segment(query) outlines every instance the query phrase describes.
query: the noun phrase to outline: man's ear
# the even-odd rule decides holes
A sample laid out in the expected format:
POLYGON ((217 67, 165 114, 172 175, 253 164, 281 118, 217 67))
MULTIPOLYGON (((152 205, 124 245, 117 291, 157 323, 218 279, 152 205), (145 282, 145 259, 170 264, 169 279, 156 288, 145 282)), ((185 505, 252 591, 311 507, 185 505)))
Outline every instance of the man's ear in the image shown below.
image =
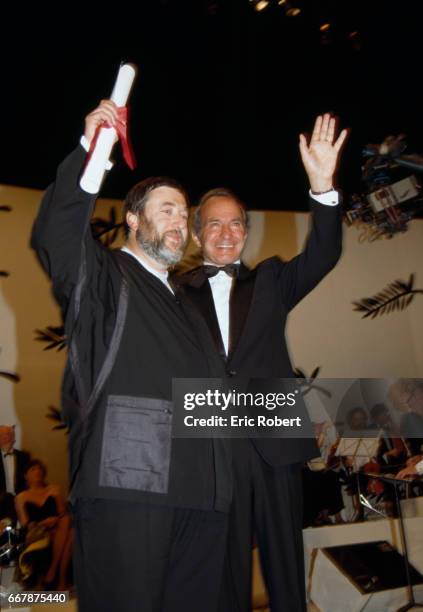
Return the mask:
POLYGON ((127 211, 126 217, 126 221, 129 228, 134 232, 138 230, 139 226, 139 217, 136 213, 128 212, 127 211))
POLYGON ((192 231, 191 234, 192 238, 194 242, 197 247, 201 248, 201 242, 197 234, 192 231))

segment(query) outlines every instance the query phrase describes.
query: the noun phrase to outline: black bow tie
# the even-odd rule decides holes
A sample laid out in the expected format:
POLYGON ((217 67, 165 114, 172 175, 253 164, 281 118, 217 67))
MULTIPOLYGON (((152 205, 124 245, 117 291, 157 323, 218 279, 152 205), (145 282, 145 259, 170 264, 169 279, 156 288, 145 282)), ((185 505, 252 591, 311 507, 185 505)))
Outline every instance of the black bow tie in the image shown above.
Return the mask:
POLYGON ((203 265, 203 269, 205 274, 208 278, 216 276, 219 272, 224 271, 228 275, 232 277, 237 277, 238 275, 240 264, 236 264, 232 263, 233 264, 228 264, 220 267, 212 265, 206 265, 208 264, 203 265))
POLYGON ((13 456, 14 452, 15 451, 11 451, 3 453, 3 456, 6 457, 10 455, 11 456, 13 456))

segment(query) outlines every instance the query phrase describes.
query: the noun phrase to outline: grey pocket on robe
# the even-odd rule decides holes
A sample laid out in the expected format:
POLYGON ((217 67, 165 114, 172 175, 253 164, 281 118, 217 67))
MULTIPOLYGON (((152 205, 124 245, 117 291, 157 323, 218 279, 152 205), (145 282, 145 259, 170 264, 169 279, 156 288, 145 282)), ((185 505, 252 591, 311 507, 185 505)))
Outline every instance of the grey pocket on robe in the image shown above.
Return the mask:
POLYGON ((100 486, 112 487, 160 493, 167 493, 169 474, 171 447, 172 402, 161 399, 113 395, 108 397, 106 411, 100 471, 100 486))

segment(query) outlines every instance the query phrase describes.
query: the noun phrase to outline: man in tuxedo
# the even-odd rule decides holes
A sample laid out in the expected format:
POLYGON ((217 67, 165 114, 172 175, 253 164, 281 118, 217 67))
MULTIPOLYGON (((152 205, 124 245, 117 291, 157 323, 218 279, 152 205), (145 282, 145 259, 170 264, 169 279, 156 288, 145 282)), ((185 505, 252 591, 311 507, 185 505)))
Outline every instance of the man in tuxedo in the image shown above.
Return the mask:
POLYGON ((79 612, 106 611, 143 612, 216 611, 225 556, 227 520, 231 497, 230 456, 221 440, 172 440, 172 378, 219 376, 223 369, 211 346, 207 328, 195 309, 177 296, 168 281, 168 268, 181 258, 188 234, 186 193, 175 180, 156 176, 136 184, 127 194, 124 209, 127 239, 123 249, 109 250, 91 236, 90 219, 97 197, 82 190, 79 181, 90 145, 98 129, 106 123, 114 128, 120 118, 115 103, 105 100, 85 118, 85 132, 77 148, 60 164, 55 181, 45 193, 33 230, 32 245, 52 281, 54 293, 63 310, 69 351, 62 392, 62 407, 69 434, 71 497, 75 519, 74 562, 79 612))
POLYGON ((16 520, 16 514, 13 501, 15 495, 21 492, 26 487, 24 475, 26 467, 29 461, 30 457, 28 453, 20 450, 14 449, 15 439, 15 426, 0 425, 0 450, 1 454, 0 469, 0 520, 10 518, 14 523, 16 520))
MULTIPOLYGON (((257 378, 293 378, 284 332, 288 312, 334 267, 341 253, 341 210, 338 193, 334 188, 335 173, 341 148, 346 136, 345 130, 335 138, 335 119, 326 114, 316 119, 310 142, 301 133, 299 146, 302 159, 310 184, 310 206, 312 214, 312 226, 304 251, 287 263, 274 256, 260 263, 254 270, 249 270, 240 260, 248 232, 247 216, 243 203, 229 189, 214 189, 202 197, 194 218, 193 239, 202 250, 204 265, 182 276, 179 280, 187 295, 202 313, 208 324, 218 352, 225 364, 227 375, 235 385, 238 377, 257 378)), ((251 544, 253 530, 257 539, 272 612, 300 612, 306 609, 302 536, 302 494, 301 463, 318 455, 315 441, 310 439, 261 439, 232 439, 234 482, 234 497, 230 521, 225 582, 221 610, 227 612, 250 610, 251 560, 251 544)))

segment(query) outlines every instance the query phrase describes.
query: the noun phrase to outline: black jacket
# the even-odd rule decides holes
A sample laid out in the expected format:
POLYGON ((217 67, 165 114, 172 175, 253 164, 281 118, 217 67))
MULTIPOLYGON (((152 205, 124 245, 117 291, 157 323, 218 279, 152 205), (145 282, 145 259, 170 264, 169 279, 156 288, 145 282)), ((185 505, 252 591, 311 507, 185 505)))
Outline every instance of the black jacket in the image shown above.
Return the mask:
MULTIPOLYGON (((294 376, 285 339, 285 327, 288 314, 295 305, 308 294, 335 265, 341 255, 342 235, 342 215, 341 206, 325 206, 311 199, 312 227, 303 252, 288 262, 284 262, 275 256, 260 263, 253 271, 242 264, 230 297, 230 331, 229 352, 226 358, 209 282, 200 267, 181 276, 178 281, 184 289, 187 296, 203 315, 214 338, 216 348, 226 366, 227 375, 235 381, 238 377, 267 378, 289 378, 294 376)), ((276 466, 306 460, 319 455, 314 439, 288 439, 252 439, 261 456, 269 463, 276 466)), ((305 407, 301 406, 299 416, 306 418, 305 407)))
POLYGON ((59 167, 55 183, 46 192, 33 230, 32 245, 52 280, 54 293, 63 310, 69 355, 64 378, 62 402, 64 417, 70 429, 69 442, 72 496, 115 498, 193 508, 227 510, 230 502, 230 480, 227 444, 221 441, 171 439, 172 419, 172 378, 182 378, 218 376, 222 373, 222 365, 215 355, 206 326, 194 308, 173 294, 130 255, 121 251, 107 249, 92 237, 89 223, 96 198, 81 190, 78 180, 86 155, 82 147, 78 147, 59 167))
MULTIPOLYGON (((13 450, 15 465, 15 493, 17 494, 26 488, 26 484, 24 476, 26 468, 30 459, 30 455, 25 451, 15 449, 13 450)), ((6 484, 5 475, 2 456, 0 456, 0 493, 5 492, 6 488, 6 484)))

